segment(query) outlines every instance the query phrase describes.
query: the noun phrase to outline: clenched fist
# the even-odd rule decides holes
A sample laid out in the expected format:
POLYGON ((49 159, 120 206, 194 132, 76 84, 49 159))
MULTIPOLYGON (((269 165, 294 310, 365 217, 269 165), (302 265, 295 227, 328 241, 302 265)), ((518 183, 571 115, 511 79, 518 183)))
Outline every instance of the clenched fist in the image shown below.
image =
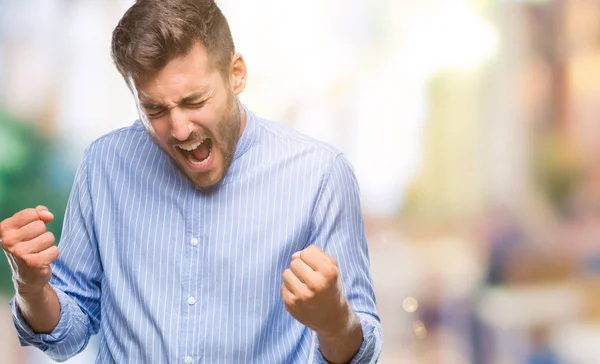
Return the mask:
POLYGON ((314 330, 320 335, 333 337, 346 330, 352 318, 352 312, 343 291, 343 287, 336 261, 314 244, 307 248, 294 254, 289 268, 283 272, 283 283, 281 287, 282 298, 286 309, 297 321, 314 330))
POLYGON ((13 278, 18 293, 40 293, 50 280, 52 273, 49 265, 58 258, 58 248, 54 246, 55 238, 53 234, 46 229, 46 224, 53 220, 54 216, 43 206, 23 210, 0 222, 0 237, 2 245, 13 271, 13 278))

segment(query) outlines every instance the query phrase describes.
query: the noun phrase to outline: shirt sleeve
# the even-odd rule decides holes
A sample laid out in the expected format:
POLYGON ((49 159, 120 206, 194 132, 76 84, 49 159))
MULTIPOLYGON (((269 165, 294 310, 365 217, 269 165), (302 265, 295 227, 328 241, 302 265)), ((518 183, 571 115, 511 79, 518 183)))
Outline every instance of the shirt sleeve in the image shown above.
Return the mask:
MULTIPOLYGON (((343 284, 345 293, 350 305, 360 319, 363 335, 363 342, 358 352, 350 363, 375 363, 378 359, 382 348, 383 334, 380 319, 376 311, 376 303, 369 263, 369 256, 363 218, 361 209, 358 184, 351 166, 343 154, 339 154, 333 162, 329 174, 325 175, 315 207, 310 243, 320 247, 337 261, 343 284)), ((320 351, 317 340, 317 349, 315 355, 315 363, 327 363, 320 351)))
POLYGON ((87 161, 90 154, 87 150, 81 165, 77 171, 67 207, 59 248, 59 257, 51 266, 53 274, 50 283, 57 295, 60 306, 59 322, 54 330, 49 334, 39 334, 34 332, 25 321, 13 298, 10 303, 12 309, 13 319, 21 345, 26 346, 31 345, 45 352, 53 360, 64 361, 81 352, 87 345, 91 336, 98 332, 100 320, 100 287, 102 272, 93 226, 92 203, 88 180, 87 161))

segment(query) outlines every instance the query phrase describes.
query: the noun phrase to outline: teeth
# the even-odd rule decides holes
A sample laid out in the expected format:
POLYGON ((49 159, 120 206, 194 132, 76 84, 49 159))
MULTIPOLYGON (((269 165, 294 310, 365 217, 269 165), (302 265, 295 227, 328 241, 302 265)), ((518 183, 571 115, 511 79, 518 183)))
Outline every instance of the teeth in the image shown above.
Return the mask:
POLYGON ((197 148, 202 144, 204 140, 202 140, 195 142, 191 142, 187 144, 178 145, 179 148, 185 150, 189 152, 197 148))

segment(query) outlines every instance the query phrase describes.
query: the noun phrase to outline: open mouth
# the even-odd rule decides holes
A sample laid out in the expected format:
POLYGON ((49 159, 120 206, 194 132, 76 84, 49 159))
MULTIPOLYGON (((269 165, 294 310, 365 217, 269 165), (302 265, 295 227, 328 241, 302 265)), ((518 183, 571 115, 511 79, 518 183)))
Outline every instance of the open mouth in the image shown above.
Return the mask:
POLYGON ((211 158, 212 152, 212 140, 207 138, 207 139, 202 140, 179 145, 176 146, 182 153, 189 163, 195 166, 200 167, 207 165, 211 158))

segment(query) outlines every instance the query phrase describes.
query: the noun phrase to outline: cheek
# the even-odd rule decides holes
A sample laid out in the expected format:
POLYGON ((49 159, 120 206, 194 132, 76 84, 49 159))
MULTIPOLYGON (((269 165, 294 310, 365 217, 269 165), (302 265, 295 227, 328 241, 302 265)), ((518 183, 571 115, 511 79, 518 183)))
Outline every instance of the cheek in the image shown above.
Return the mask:
POLYGON ((202 128, 207 129, 213 134, 218 134, 219 132, 217 127, 220 123, 223 117, 216 109, 206 107, 201 109, 195 110, 190 113, 190 119, 196 124, 202 128))
POLYGON ((206 107, 202 107, 204 108, 201 108, 189 111, 188 115, 191 120, 192 121, 197 124, 202 125, 207 125, 211 119, 213 115, 213 111, 206 107))
POLYGON ((169 135, 170 135, 169 123, 157 120, 152 120, 146 128, 148 133, 156 140, 162 145, 165 145, 169 135))

